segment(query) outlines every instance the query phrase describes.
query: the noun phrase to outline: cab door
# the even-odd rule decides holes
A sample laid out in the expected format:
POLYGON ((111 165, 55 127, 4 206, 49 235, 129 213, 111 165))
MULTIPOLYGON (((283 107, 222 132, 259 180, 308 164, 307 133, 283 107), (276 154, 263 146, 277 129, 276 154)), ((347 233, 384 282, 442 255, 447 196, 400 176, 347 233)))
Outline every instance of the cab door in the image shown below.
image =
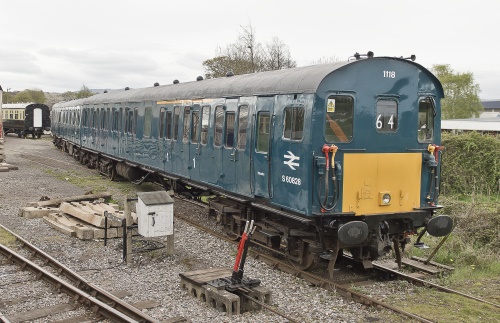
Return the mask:
POLYGON ((254 128, 252 130, 253 146, 252 144, 253 156, 253 182, 252 184, 254 195, 266 198, 272 197, 272 189, 270 183, 271 174, 270 151, 270 144, 272 140, 271 126, 275 97, 257 97, 256 112, 253 117, 254 128))

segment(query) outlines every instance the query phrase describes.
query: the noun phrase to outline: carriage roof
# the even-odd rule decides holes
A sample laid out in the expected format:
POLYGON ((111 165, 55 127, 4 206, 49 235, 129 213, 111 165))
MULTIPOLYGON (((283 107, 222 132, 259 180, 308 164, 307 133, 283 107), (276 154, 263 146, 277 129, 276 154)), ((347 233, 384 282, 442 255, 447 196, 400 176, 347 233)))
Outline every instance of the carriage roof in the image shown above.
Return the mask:
MULTIPOLYGON (((145 88, 117 91, 106 93, 98 94, 88 98, 75 100, 56 104, 54 107, 60 107, 117 102, 131 102, 198 99, 213 98, 225 98, 251 96, 259 95, 266 96, 280 94, 315 93, 323 80, 331 73, 347 65, 354 64, 363 60, 350 61, 316 65, 241 75, 174 84, 145 88)), ((387 59, 398 60, 415 65, 424 70, 425 68, 414 62, 392 57, 376 57, 369 60, 387 59)))

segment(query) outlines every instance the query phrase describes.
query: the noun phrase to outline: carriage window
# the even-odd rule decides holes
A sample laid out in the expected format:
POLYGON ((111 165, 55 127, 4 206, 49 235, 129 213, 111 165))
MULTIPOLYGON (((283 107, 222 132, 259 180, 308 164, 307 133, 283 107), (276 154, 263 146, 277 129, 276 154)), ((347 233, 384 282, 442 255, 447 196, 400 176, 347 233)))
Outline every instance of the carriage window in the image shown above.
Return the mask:
POLYGON ((208 140, 209 117, 210 115, 210 106, 204 106, 202 109, 202 120, 201 139, 201 143, 203 144, 207 144, 208 140))
POLYGON ((166 138, 168 139, 172 139, 172 112, 170 111, 168 111, 166 115, 166 138))
POLYGON ((97 114, 97 110, 91 110, 93 111, 92 114, 92 128, 96 128, 97 126, 98 121, 97 120, 98 116, 97 114))
POLYGON ((145 110, 144 123, 144 127, 143 136, 149 138, 151 135, 152 115, 152 108, 150 107, 146 107, 145 110))
POLYGON ((114 131, 118 131, 120 127, 119 127, 121 119, 121 118, 120 114, 121 110, 114 109, 113 114, 113 129, 114 131))
POLYGON ((268 153, 269 145, 270 123, 270 114, 267 112, 261 112, 258 116, 258 131, 256 144, 256 148, 257 152, 266 153, 268 153))
POLYGON ((248 124, 248 111, 249 109, 247 105, 243 105, 239 107, 238 126, 238 133, 237 144, 237 148, 240 149, 244 150, 246 147, 246 136, 248 124))
POLYGON ((418 142, 429 142, 433 141, 434 127, 435 105, 433 99, 428 97, 419 101, 418 127, 418 142))
POLYGON ((235 120, 235 113, 233 112, 228 112, 227 111, 226 116, 225 131, 226 129, 225 145, 228 149, 229 148, 233 147, 234 143, 235 120))
POLYGON ((189 138, 189 128, 190 122, 189 118, 190 114, 190 107, 185 107, 184 111, 183 128, 183 142, 186 143, 188 142, 189 138))
POLYGON ((133 117, 132 130, 132 134, 135 135, 136 135, 137 126, 138 114, 138 108, 134 108, 133 117))
POLYGON ((283 135, 285 139, 296 140, 301 140, 303 135, 304 121, 304 107, 286 107, 284 111, 284 130, 283 135))
POLYGON ((200 112, 199 111, 195 111, 192 115, 191 132, 191 142, 194 143, 198 143, 199 125, 200 112))
POLYGON ((398 109, 397 102, 393 100, 379 100, 377 103, 377 111, 375 123, 377 131, 381 133, 387 133, 396 132, 398 125, 398 109))
POLYGON ((330 96, 327 100, 326 108, 325 131, 325 139, 329 142, 351 142, 353 135, 353 119, 354 99, 350 96, 342 96, 338 95, 336 96, 330 96))
POLYGON ((174 125, 173 130, 174 132, 173 139, 176 140, 178 139, 179 125, 180 107, 176 106, 174 109, 174 125))
POLYGON ((159 137, 160 139, 164 137, 165 127, 165 108, 161 108, 160 110, 159 125, 159 137))
POLYGON ((224 115, 223 107, 221 106, 217 106, 216 108, 215 115, 214 144, 216 146, 221 146, 222 144, 222 139, 224 115))

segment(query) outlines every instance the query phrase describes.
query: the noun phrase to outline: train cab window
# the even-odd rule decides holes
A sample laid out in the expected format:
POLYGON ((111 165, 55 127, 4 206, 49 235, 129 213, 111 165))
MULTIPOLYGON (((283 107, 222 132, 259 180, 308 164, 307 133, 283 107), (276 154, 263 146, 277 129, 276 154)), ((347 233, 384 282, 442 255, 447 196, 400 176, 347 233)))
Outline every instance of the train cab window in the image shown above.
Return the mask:
POLYGON ((189 121, 190 113, 190 107, 185 107, 184 109, 183 128, 183 142, 186 143, 189 141, 189 131, 190 119, 189 121))
POLYGON ((379 133, 392 133, 397 131, 398 125, 398 106, 396 101, 392 100, 378 100, 377 103, 377 107, 376 118, 375 122, 376 128, 379 133))
POLYGON ((239 107, 238 126, 237 149, 245 150, 246 146, 246 138, 248 123, 248 113, 249 109, 248 105, 242 105, 239 107))
POLYGON ((285 107, 284 112, 284 121, 283 138, 291 140, 301 140, 303 136, 304 122, 304 111, 305 111, 304 107, 285 107))
POLYGON ((418 142, 432 142, 434 138, 434 119, 436 112, 435 108, 435 104, 432 98, 428 97, 419 101, 418 126, 418 142))
POLYGON ((327 142, 350 142, 353 137, 353 119, 354 101, 353 97, 349 96, 336 95, 328 97, 326 107, 325 130, 325 138, 327 142))
POLYGON ((210 113, 210 106, 203 106, 202 109, 202 117, 201 136, 201 144, 207 144, 208 140, 209 119, 210 113))
POLYGON ((232 148, 234 145, 235 124, 235 113, 233 112, 228 112, 226 113, 225 124, 225 135, 226 133, 225 140, 225 147, 230 148, 232 148))
POLYGON ((161 140, 164 136, 165 130, 165 108, 161 108, 160 110, 159 125, 159 137, 161 140))
POLYGON ((214 145, 217 146, 221 146, 222 144, 222 140, 224 121, 224 114, 223 107, 221 106, 217 106, 215 111, 214 134, 214 145))
POLYGON ((258 130, 256 144, 256 151, 262 153, 268 153, 269 147, 270 122, 270 112, 262 112, 258 114, 258 130))
POLYGON ((173 120, 174 124, 173 129, 174 133, 173 136, 173 140, 177 140, 178 139, 179 125, 180 107, 176 106, 175 108, 174 106, 174 118, 173 120))
POLYGON ((152 119, 152 108, 150 107, 146 107, 145 110, 144 123, 144 127, 143 136, 148 138, 151 137, 152 119))
POLYGON ((172 113, 171 111, 167 111, 166 116, 166 138, 168 139, 172 139, 172 113))

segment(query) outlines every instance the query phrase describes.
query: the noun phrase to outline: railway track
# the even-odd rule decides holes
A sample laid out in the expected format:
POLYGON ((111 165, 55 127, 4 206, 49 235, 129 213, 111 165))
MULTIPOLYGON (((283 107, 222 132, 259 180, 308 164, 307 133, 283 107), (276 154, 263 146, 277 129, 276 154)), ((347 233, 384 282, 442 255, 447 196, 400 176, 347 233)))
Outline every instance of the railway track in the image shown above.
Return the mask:
MULTIPOLYGON (((250 251, 254 258, 258 259, 275 268, 301 278, 314 285, 331 291, 335 291, 341 295, 364 305, 388 309, 403 316, 422 322, 433 322, 432 320, 409 312, 373 298, 367 295, 346 286, 345 282, 337 282, 326 277, 309 272, 301 270, 292 264, 276 258, 268 252, 262 252, 254 248, 250 251)), ((500 309, 500 305, 456 290, 451 289, 400 271, 378 264, 374 263, 374 270, 381 272, 387 273, 398 279, 405 280, 413 284, 433 288, 440 291, 454 294, 477 301, 479 303, 487 304, 500 309)), ((212 235, 231 243, 238 244, 234 240, 228 237, 223 233, 211 229, 189 218, 183 217, 176 216, 193 226, 212 235)), ((187 199, 181 198, 183 200, 204 208, 208 207, 203 203, 187 199)), ((256 247, 266 249, 272 253, 277 253, 276 251, 256 243, 256 247)), ((362 277, 357 281, 369 281, 370 277, 362 277)), ((348 260, 352 260, 348 254, 343 256, 348 260)))
MULTIPOLYGON (((3 226, 1 228, 16 238, 19 248, 18 252, 0 244, 0 254, 4 257, 3 265, 7 267, 9 262, 15 264, 21 269, 32 273, 31 278, 25 277, 13 284, 32 284, 34 290, 39 290, 43 293, 49 293, 52 298, 62 300, 62 302, 47 308, 30 309, 23 313, 0 314, 0 322, 19 322, 36 319, 44 316, 65 313, 73 318, 73 323, 86 320, 95 321, 108 320, 112 322, 160 322, 108 292, 91 283, 24 239, 3 226), (40 280, 45 282, 46 284, 35 283, 40 280), (52 285, 52 289, 48 288, 47 284, 52 285), (63 292, 67 297, 61 296, 63 292), (28 257, 21 255, 26 253, 28 257)), ((27 295, 9 302, 20 302, 31 297, 27 295)), ((11 268, 5 271, 13 274, 11 268)))

